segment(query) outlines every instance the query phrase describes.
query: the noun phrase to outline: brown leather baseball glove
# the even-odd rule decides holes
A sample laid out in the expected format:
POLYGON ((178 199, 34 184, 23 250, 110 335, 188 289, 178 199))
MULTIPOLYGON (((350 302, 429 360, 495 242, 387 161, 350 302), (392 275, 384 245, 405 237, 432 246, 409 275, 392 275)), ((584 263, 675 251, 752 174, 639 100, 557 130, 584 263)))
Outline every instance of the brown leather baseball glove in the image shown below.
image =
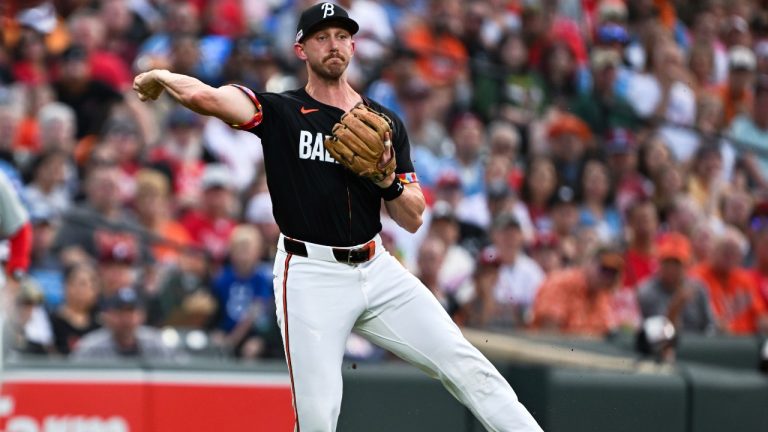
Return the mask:
POLYGON ((383 180, 395 171, 396 165, 394 151, 391 141, 392 122, 387 116, 372 109, 360 102, 353 109, 343 115, 339 123, 335 124, 332 131, 333 135, 324 141, 324 146, 332 157, 338 162, 353 172, 376 182, 383 180), (386 164, 382 164, 382 158, 386 153, 391 157, 386 164))

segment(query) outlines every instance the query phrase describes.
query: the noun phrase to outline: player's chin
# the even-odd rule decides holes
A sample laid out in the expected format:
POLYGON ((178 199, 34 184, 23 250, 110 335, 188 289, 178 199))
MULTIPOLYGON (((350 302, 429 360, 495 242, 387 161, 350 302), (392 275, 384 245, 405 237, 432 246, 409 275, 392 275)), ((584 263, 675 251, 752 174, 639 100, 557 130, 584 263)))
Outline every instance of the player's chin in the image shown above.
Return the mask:
POLYGON ((336 80, 340 78, 343 74, 346 69, 346 65, 329 65, 314 71, 324 79, 329 80, 336 80))

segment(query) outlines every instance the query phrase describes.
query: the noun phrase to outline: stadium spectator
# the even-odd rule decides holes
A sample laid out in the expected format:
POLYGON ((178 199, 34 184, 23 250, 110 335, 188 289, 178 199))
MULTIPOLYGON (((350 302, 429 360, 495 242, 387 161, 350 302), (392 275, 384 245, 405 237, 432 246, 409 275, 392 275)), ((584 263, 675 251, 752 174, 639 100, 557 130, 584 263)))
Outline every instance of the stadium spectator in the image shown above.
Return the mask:
POLYGON ((274 317, 274 295, 272 285, 272 268, 261 263, 262 239, 258 231, 254 227, 247 225, 239 225, 233 229, 228 246, 229 264, 225 265, 212 282, 213 292, 219 304, 218 316, 219 320, 217 327, 224 333, 216 337, 238 357, 251 360, 265 356, 274 356, 279 353, 280 345, 275 342, 275 331, 279 334, 274 317))
POLYGON ((105 299, 111 297, 120 289, 127 286, 136 288, 142 281, 138 266, 139 258, 138 246, 133 238, 120 234, 101 234, 98 240, 96 260, 101 283, 100 296, 105 299))
POLYGON ((754 105, 750 114, 742 114, 735 117, 729 127, 728 136, 732 139, 741 143, 741 148, 747 158, 752 152, 758 163, 747 166, 750 168, 749 173, 752 181, 762 187, 766 186, 766 172, 768 172, 768 154, 764 151, 766 140, 768 140, 768 76, 764 75, 757 78, 754 95, 754 105))
POLYGON ((81 46, 73 45, 62 54, 60 65, 60 76, 53 84, 59 101, 72 107, 76 114, 77 124, 76 135, 79 139, 89 135, 97 135, 102 129, 114 107, 124 101, 123 97, 119 92, 103 82, 94 79, 90 70, 87 51, 81 46))
POLYGON ((720 212, 723 224, 734 227, 746 235, 750 235, 750 220, 753 212, 754 200, 750 194, 744 191, 734 190, 722 196, 720 212))
POLYGON ((687 85, 687 72, 684 66, 682 51, 670 36, 661 33, 656 35, 650 47, 648 73, 634 78, 631 82, 627 99, 641 118, 664 123, 659 132, 668 144, 677 161, 686 162, 691 158, 696 149, 696 136, 687 128, 694 125, 696 114, 696 104, 694 91, 687 85))
POLYGON ((658 260, 656 254, 656 240, 658 232, 658 217, 656 208, 651 200, 642 200, 633 204, 627 211, 627 225, 629 242, 626 253, 626 270, 624 274, 623 285, 635 289, 642 280, 653 273, 657 268, 658 260))
POLYGON ((527 325, 530 321, 530 310, 539 287, 545 275, 538 264, 527 255, 524 250, 522 227, 515 215, 507 212, 502 212, 494 219, 491 231, 491 237, 501 263, 498 280, 493 290, 493 294, 497 305, 496 312, 492 319, 498 324, 510 327, 521 327, 527 325))
POLYGON ((722 155, 719 148, 715 145, 703 145, 697 151, 693 160, 688 181, 687 188, 688 193, 704 212, 708 216, 717 218, 721 217, 720 212, 719 204, 722 197, 729 192, 727 183, 723 178, 723 164, 722 155))
MULTIPOLYGON (((68 21, 71 37, 74 44, 80 46, 84 49, 91 75, 95 79, 108 84, 112 89, 119 91, 127 89, 132 81, 131 72, 124 58, 128 58, 106 49, 109 41, 108 36, 107 22, 95 13, 89 12, 78 12, 70 17, 68 21)), ((117 3, 111 0, 110 4, 117 3)))
POLYGON ((529 252, 530 257, 535 261, 547 276, 553 272, 563 268, 563 257, 559 249, 559 242, 556 236, 550 233, 542 233, 537 235, 532 245, 530 245, 529 252))
POLYGON ((575 97, 569 105, 569 111, 583 120, 596 135, 603 136, 607 134, 610 129, 618 127, 630 128, 638 125, 639 121, 631 105, 617 91, 617 75, 622 59, 618 52, 603 48, 595 48, 591 55, 591 64, 593 80, 591 92, 584 92, 575 97))
POLYGON ((535 157, 527 162, 527 174, 524 178, 521 190, 521 197, 527 208, 529 216, 537 232, 545 232, 552 229, 552 222, 548 212, 550 203, 557 190, 558 182, 558 175, 554 164, 551 159, 544 157, 535 157))
POLYGON ((433 236, 442 240, 446 249, 442 264, 438 272, 437 289, 447 294, 454 294, 461 283, 471 275, 474 269, 474 260, 467 250, 458 243, 460 239, 460 225, 454 211, 446 201, 438 201, 433 205, 430 219, 428 236, 433 236))
POLYGON ((574 103, 580 90, 579 74, 580 68, 574 48, 568 41, 551 38, 543 45, 539 67, 543 82, 544 97, 543 102, 544 109, 565 110, 574 103))
POLYGON ((585 227, 591 226, 595 229, 598 239, 603 243, 617 242, 621 239, 623 231, 621 216, 613 206, 613 192, 611 188, 610 172, 608 166, 599 159, 594 158, 586 161, 582 173, 577 194, 580 198, 580 226, 585 227))
POLYGON ((70 168, 68 154, 60 150, 50 150, 42 153, 33 160, 29 169, 31 173, 31 178, 24 190, 25 199, 29 204, 31 213, 47 211, 58 217, 64 214, 72 204, 72 197, 66 183, 68 176, 67 169, 70 168))
POLYGON ((32 241, 29 272, 29 276, 38 283, 44 295, 46 307, 53 308, 59 305, 64 300, 64 279, 63 270, 60 260, 51 251, 51 247, 56 236, 60 225, 60 220, 54 216, 53 212, 44 207, 39 207, 30 214, 30 221, 32 228, 32 241))
POLYGON ((526 243, 532 241, 534 234, 534 228, 524 203, 519 199, 517 191, 512 185, 513 168, 511 160, 501 155, 492 155, 486 159, 484 177, 484 193, 479 193, 464 197, 460 202, 457 211, 459 218, 465 221, 487 229, 492 225, 492 221, 500 214, 506 212, 514 213, 521 225, 526 243))
POLYGON ((691 73, 692 82, 692 86, 699 98, 708 93, 714 93, 718 90, 715 81, 715 52, 712 45, 696 41, 691 48, 688 57, 688 67, 691 73))
POLYGON ((540 330, 560 332, 573 335, 603 336, 618 329, 618 322, 612 307, 612 291, 620 286, 624 263, 624 258, 620 252, 611 248, 601 248, 583 266, 570 268, 550 274, 542 284, 534 301, 532 328, 540 330))
POLYGON ((671 212, 676 198, 684 194, 685 180, 685 174, 679 166, 670 162, 669 164, 659 166, 651 180, 653 185, 653 195, 652 200, 658 211, 660 219, 665 220, 671 212))
POLYGON ((138 222, 147 230, 147 241, 151 244, 153 256, 159 264, 167 266, 177 264, 181 253, 192 244, 192 239, 186 228, 176 221, 170 218, 172 207, 170 200, 170 188, 167 178, 159 171, 143 168, 136 173, 136 192, 134 205, 138 222))
POLYGON ((222 164, 208 164, 204 169, 201 179, 201 186, 203 190, 202 200, 197 208, 187 213, 181 221, 182 224, 187 230, 196 244, 206 249, 217 262, 221 262, 225 258, 232 231, 236 225, 236 221, 232 218, 234 201, 232 178, 226 166, 222 164))
POLYGON ((567 186, 561 186, 553 196, 549 204, 552 225, 550 230, 545 232, 549 232, 555 235, 558 239, 559 249, 567 265, 578 264, 583 259, 588 257, 578 256, 578 242, 576 235, 579 219, 579 211, 574 190, 567 186))
POLYGON ((707 286, 718 329, 728 334, 751 334, 768 331, 768 309, 761 298, 753 276, 741 266, 747 245, 746 238, 734 228, 728 227, 717 239, 710 258, 705 262, 697 265, 691 269, 691 275, 701 279, 707 286))
POLYGON ((86 199, 84 204, 72 207, 63 217, 63 222, 52 247, 53 250, 66 265, 72 264, 72 260, 81 261, 96 258, 119 240, 130 246, 131 250, 139 252, 140 263, 150 263, 152 258, 150 249, 142 243, 138 233, 140 229, 131 216, 124 209, 119 191, 121 174, 118 166, 106 164, 97 164, 89 167, 84 184, 86 199))
POLYGON ((754 52, 751 49, 744 46, 734 46, 729 49, 728 54, 729 72, 727 82, 720 90, 720 95, 724 112, 724 125, 729 125, 735 116, 742 114, 749 114, 754 104, 754 94, 753 90, 754 82, 754 73, 756 69, 756 60, 754 52))
MULTIPOLYGON (((63 152, 71 157, 76 144, 75 134, 76 132, 76 113, 72 108, 65 104, 58 102, 49 102, 41 107, 38 111, 37 116, 37 121, 39 133, 38 138, 39 141, 37 147, 42 151, 59 151, 63 152)), ((71 184, 72 177, 76 173, 70 172, 68 180, 71 184)), ((68 165, 71 169, 73 164, 71 162, 68 165)), ((70 183, 69 187, 73 187, 70 183)))
POLYGON ((576 116, 567 113, 555 114, 550 124, 547 135, 549 141, 548 146, 557 170, 561 184, 576 190, 583 166, 584 156, 592 139, 592 134, 587 125, 576 116))
POLYGON ((473 107, 486 118, 500 118, 512 124, 527 136, 527 129, 532 121, 541 113, 544 101, 544 85, 540 76, 529 66, 528 57, 528 49, 520 33, 512 31, 502 36, 497 48, 492 54, 490 63, 485 64, 474 71, 473 107))
POLYGON ((51 81, 50 76, 49 60, 45 46, 43 35, 31 28, 22 28, 21 32, 15 46, 11 67, 14 80, 29 86, 36 86, 48 84, 51 81))
POLYGON ((206 154, 203 142, 203 134, 202 122, 199 116, 183 107, 177 106, 168 113, 166 130, 158 144, 149 151, 148 160, 159 166, 166 166, 171 172, 173 180, 173 191, 179 206, 184 208, 200 201, 200 184, 205 164, 206 154))
POLYGON ((754 267, 752 271, 753 276, 757 285, 758 291, 765 305, 768 305, 768 228, 766 216, 762 215, 755 215, 752 220, 752 236, 754 256, 754 267))
POLYGON ((210 275, 210 266, 207 256, 201 251, 188 251, 179 255, 177 264, 159 271, 156 289, 152 292, 147 300, 147 324, 157 327, 164 326, 174 326, 186 329, 209 329, 213 324, 218 304, 211 292, 210 275))
POLYGON ((705 219, 702 219, 695 222, 691 228, 689 238, 691 239, 693 263, 700 264, 705 262, 710 259, 712 253, 714 248, 717 235, 716 231, 711 222, 705 219))
POLYGON ((501 263, 500 257, 493 247, 487 247, 478 253, 473 274, 471 278, 465 282, 459 290, 456 298, 460 308, 454 318, 459 325, 482 329, 499 329, 508 324, 508 318, 498 312, 499 304, 496 299, 494 290, 498 280, 501 263))
POLYGON ((467 112, 457 115, 452 121, 450 132, 454 147, 455 153, 441 163, 441 171, 452 170, 458 174, 461 179, 462 189, 465 196, 469 196, 483 192, 484 180, 484 164, 482 152, 487 145, 486 127, 479 117, 473 113, 467 112))
POLYGON ((104 327, 89 333, 79 340, 71 354, 72 358, 78 361, 103 362, 112 362, 120 360, 127 360, 180 362, 187 358, 185 354, 177 348, 167 345, 163 340, 158 330, 143 325, 145 314, 142 302, 137 292, 130 288, 125 287, 118 290, 105 300, 102 315, 104 327))
POLYGON ((272 203, 266 185, 266 177, 261 174, 255 182, 256 193, 250 199, 246 207, 245 217, 245 221, 254 225, 260 232, 264 240, 264 248, 263 259, 270 262, 274 259, 277 249, 277 242, 279 235, 279 229, 273 214, 272 203))
POLYGON ((660 263, 658 270, 642 283, 638 289, 638 301, 644 319, 661 315, 667 317, 679 331, 707 333, 715 330, 715 320, 712 312, 706 287, 699 280, 686 275, 692 257, 690 243, 686 237, 678 233, 670 233, 663 236, 660 240, 657 255, 660 263))
POLYGON ((615 128, 609 131, 603 142, 608 159, 607 160, 610 170, 613 174, 613 181, 615 185, 615 205, 620 214, 625 214, 628 208, 634 201, 647 199, 651 196, 649 180, 643 177, 639 170, 639 152, 634 134, 627 129, 615 128))
POLYGON ((12 298, 14 308, 6 315, 8 319, 4 322, 6 328, 1 329, 8 335, 7 339, 8 347, 14 352, 22 354, 39 355, 46 355, 53 351, 53 336, 50 322, 43 306, 43 294, 32 280, 27 279, 21 282, 17 288, 17 292, 12 298))
POLYGON ((407 46, 417 53, 417 67, 422 77, 433 85, 442 87, 447 94, 453 97, 453 86, 468 77, 468 54, 460 39, 463 30, 462 25, 462 3, 458 0, 428 0, 429 11, 426 16, 426 22, 417 25, 405 32, 403 38, 407 46))
POLYGON ((416 261, 418 268, 416 275, 421 281, 430 291, 450 316, 455 315, 458 309, 458 305, 456 301, 455 294, 441 288, 440 283, 440 275, 441 269, 443 269, 448 250, 446 243, 440 238, 434 235, 428 235, 421 243, 418 252, 416 261))
POLYGON ((88 333, 100 328, 97 315, 97 304, 100 291, 98 276, 95 269, 88 265, 77 265, 66 269, 64 276, 65 285, 63 302, 50 313, 50 319, 53 332, 55 350, 58 354, 69 355, 79 340, 88 333))

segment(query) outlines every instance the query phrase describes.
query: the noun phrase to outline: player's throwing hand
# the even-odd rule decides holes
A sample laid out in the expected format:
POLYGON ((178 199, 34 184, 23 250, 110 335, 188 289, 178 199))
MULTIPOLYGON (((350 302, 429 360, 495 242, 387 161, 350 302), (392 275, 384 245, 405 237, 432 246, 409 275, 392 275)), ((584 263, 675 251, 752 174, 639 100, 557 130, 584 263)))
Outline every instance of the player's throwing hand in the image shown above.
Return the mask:
POLYGON ((154 75, 154 71, 150 71, 138 75, 134 80, 133 85, 133 90, 137 92, 138 96, 141 101, 145 101, 149 99, 156 100, 162 92, 164 88, 156 78, 154 75))

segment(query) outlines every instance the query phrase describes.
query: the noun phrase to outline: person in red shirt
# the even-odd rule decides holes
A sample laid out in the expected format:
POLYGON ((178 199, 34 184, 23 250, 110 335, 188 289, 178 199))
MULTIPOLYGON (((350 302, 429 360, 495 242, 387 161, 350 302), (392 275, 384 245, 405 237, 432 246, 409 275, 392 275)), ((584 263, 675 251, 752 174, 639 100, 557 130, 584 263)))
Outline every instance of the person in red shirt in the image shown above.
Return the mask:
POLYGON ((645 278, 655 272, 658 265, 655 248, 655 242, 659 225, 657 211, 652 200, 638 200, 627 209, 627 221, 630 239, 628 248, 625 257, 627 266, 624 276, 624 286, 634 288, 645 278))
POLYGON ((735 334, 750 334, 768 331, 768 309, 759 295, 753 274, 740 266, 744 256, 744 247, 746 240, 735 228, 729 227, 718 239, 710 258, 705 262, 691 269, 691 275, 700 279, 704 282, 708 289, 712 306, 719 328, 725 332, 735 334))
POLYGON ((208 164, 204 170, 201 182, 204 190, 199 208, 188 212, 182 219, 182 224, 187 230, 195 243, 205 249, 215 261, 220 262, 225 258, 230 239, 231 232, 237 224, 235 219, 231 217, 230 211, 233 200, 232 177, 227 167, 222 164, 208 164))

